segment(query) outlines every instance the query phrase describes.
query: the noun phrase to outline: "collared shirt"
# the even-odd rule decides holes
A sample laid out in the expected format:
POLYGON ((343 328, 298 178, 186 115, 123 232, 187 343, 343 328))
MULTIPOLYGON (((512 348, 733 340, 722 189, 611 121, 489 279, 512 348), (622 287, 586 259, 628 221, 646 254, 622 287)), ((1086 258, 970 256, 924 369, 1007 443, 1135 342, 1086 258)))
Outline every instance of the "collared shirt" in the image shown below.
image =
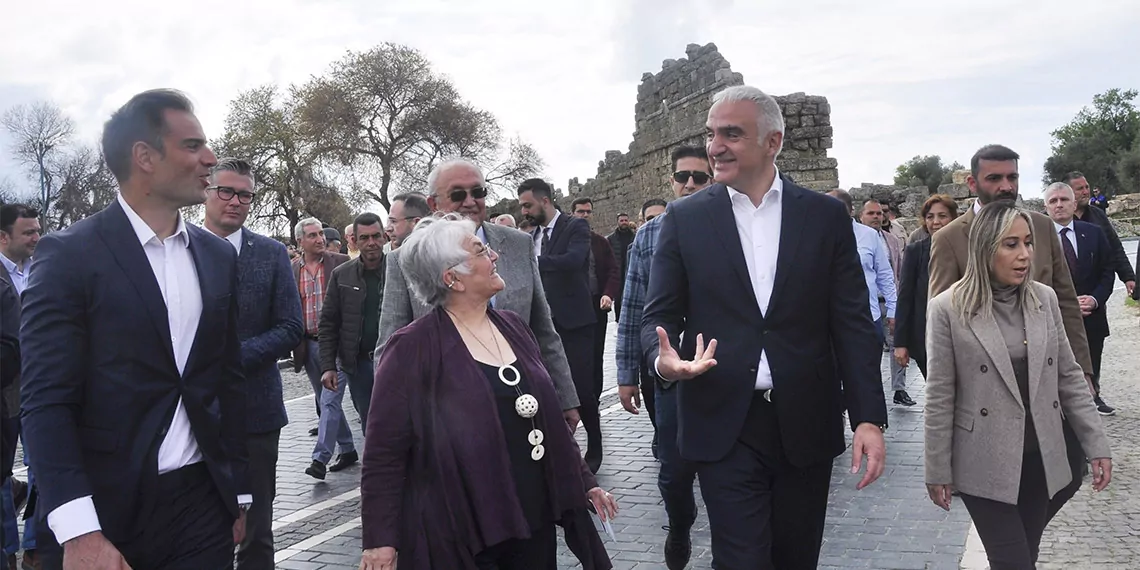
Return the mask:
POLYGON ((22 294, 23 290, 26 288, 28 275, 33 261, 31 258, 25 261, 23 268, 21 268, 14 262, 7 258, 4 254, 0 253, 0 261, 8 271, 11 277, 13 287, 18 295, 22 294))
POLYGON ((561 214, 558 210, 555 210, 554 216, 549 221, 547 225, 536 228, 533 234, 534 248, 535 256, 537 257, 541 256, 541 245, 543 232, 547 235, 546 239, 549 240, 557 221, 561 214))
POLYGON ((1071 220, 1067 225, 1063 226, 1055 222, 1054 225, 1060 239, 1068 239, 1073 248, 1074 254, 1078 255, 1079 260, 1079 254, 1076 234, 1073 221, 1071 220), (1061 232, 1065 229, 1069 229, 1070 231, 1066 233, 1061 232))
POLYGON ((869 292, 869 303, 872 320, 877 321, 882 317, 879 304, 880 297, 885 300, 888 318, 894 318, 897 304, 897 297, 894 274, 889 261, 889 256, 885 243, 879 231, 852 220, 853 228, 856 240, 857 250, 869 292))
POLYGON ((230 242, 235 249, 239 257, 242 249, 242 230, 238 228, 238 230, 225 237, 224 239, 230 242))
POLYGON ((651 266, 662 222, 666 214, 662 214, 642 226, 636 234, 627 254, 628 273, 626 277, 622 294, 615 356, 617 369, 617 382, 619 386, 637 386, 640 381, 640 369, 643 356, 640 336, 641 332, 641 323, 648 291, 651 266))
POLYGON ((305 330, 306 334, 314 335, 318 333, 320 316, 324 298, 324 285, 323 262, 317 265, 317 269, 315 274, 309 271, 303 259, 300 270, 300 292, 301 296, 305 330))
MULTIPOLYGON (((143 248, 167 308, 168 322, 175 362, 179 374, 183 373, 195 338, 203 306, 197 270, 190 251, 190 238, 183 219, 179 216, 175 233, 161 241, 155 233, 119 194, 117 198, 143 248)), ((195 437, 181 397, 180 396, 168 430, 160 445, 157 460, 158 474, 170 472, 203 460, 203 456, 195 437)), ((101 529, 91 496, 84 496, 65 503, 48 514, 48 523, 58 542, 62 543, 81 535, 101 529)), ((238 503, 249 503, 253 498, 248 495, 238 496, 238 503)))

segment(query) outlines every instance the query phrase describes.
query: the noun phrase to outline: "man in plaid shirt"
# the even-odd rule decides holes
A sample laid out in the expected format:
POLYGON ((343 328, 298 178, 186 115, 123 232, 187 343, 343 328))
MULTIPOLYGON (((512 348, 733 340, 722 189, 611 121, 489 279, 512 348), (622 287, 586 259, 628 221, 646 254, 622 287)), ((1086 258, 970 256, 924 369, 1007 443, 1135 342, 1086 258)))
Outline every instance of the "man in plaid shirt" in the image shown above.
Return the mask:
MULTIPOLYGON (((647 201, 641 210, 646 222, 638 231, 628 253, 628 271, 621 300, 616 355, 620 399, 624 408, 630 413, 639 414, 641 396, 645 396, 647 409, 655 427, 654 454, 660 461, 658 483, 669 521, 665 546, 665 562, 670 570, 685 568, 691 555, 690 529, 696 519, 696 508, 693 491, 695 469, 680 458, 677 448, 676 390, 656 377, 642 360, 643 351, 640 340, 643 313, 649 286, 650 269, 664 215, 663 200, 647 201)), ((674 196, 681 198, 698 192, 712 183, 711 169, 705 148, 692 146, 681 146, 674 150, 671 157, 673 166, 672 187, 674 196)))

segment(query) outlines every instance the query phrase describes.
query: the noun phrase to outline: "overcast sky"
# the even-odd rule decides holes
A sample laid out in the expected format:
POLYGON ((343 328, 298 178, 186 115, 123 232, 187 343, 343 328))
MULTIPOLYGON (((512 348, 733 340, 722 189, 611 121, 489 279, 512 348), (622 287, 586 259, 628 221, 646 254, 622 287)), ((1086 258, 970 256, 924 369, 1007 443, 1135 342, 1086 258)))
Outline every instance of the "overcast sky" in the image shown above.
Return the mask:
MULTIPOLYGON (((220 135, 229 101, 240 91, 268 83, 287 86, 323 72, 347 50, 364 50, 386 40, 419 48, 475 104, 496 114, 508 135, 517 135, 533 144, 547 163, 545 176, 562 189, 570 177, 591 178, 607 149, 627 150, 634 127, 633 108, 642 72, 659 72, 663 60, 683 57, 687 43, 714 43, 748 83, 775 95, 803 91, 830 99, 841 186, 850 187, 864 182, 891 183, 895 166, 917 154, 936 154, 965 163, 976 148, 997 141, 1022 153, 1023 194, 1036 195, 1052 132, 1106 88, 1140 88, 1140 11, 1133 0, 959 0, 934 3, 896 0, 767 2, 676 0, 585 0, 557 3, 517 0, 381 2, 361 0, 200 0, 194 3, 119 0, 85 3, 57 0, 9 1, 4 8, 5 30, 0 36, 0 109, 50 98, 77 121, 81 138, 94 143, 107 116, 136 92, 155 87, 176 87, 191 95, 209 137, 220 135)), ((7 139, 0 137, 0 176, 31 186, 8 159, 7 139)))

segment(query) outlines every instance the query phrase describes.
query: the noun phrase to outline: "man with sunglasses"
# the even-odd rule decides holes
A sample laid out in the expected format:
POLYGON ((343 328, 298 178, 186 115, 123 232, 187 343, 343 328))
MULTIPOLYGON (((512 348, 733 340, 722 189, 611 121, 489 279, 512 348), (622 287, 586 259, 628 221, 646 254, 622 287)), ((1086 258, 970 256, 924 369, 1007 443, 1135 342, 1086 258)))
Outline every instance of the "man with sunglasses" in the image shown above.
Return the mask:
MULTIPOLYGON (((487 184, 481 169, 466 159, 451 159, 438 164, 428 175, 428 203, 433 212, 456 213, 474 222, 477 226, 476 235, 499 255, 496 266, 507 287, 492 298, 491 305, 497 309, 514 311, 528 322, 539 344, 543 360, 556 388, 566 421, 573 431, 579 422, 579 401, 561 340, 554 328, 531 242, 527 235, 516 230, 486 221, 487 184)), ((432 309, 412 295, 399 262, 400 254, 398 249, 386 260, 385 283, 375 355, 377 362, 390 336, 432 309)))
MULTIPOLYGON (((653 444, 654 454, 660 462, 658 485, 668 518, 667 535, 664 552, 667 567, 672 570, 683 569, 691 556, 690 530, 696 518, 696 508, 693 491, 695 472, 691 465, 680 458, 676 444, 676 390, 672 383, 660 382, 643 361, 640 333, 652 262, 665 210, 665 200, 652 199, 643 204, 642 213, 647 222, 637 233, 629 252, 629 269, 623 294, 623 310, 619 316, 616 360, 618 372, 619 396, 623 407, 632 414, 640 414, 641 396, 645 397, 645 406, 655 429, 653 444), (660 209, 657 214, 650 213, 650 209, 660 209)), ((673 151, 671 157, 674 173, 671 179, 671 189, 675 198, 680 199, 703 190, 711 183, 711 169, 705 148, 696 146, 680 146, 673 151)))
POLYGON ((280 431, 288 422, 283 396, 282 380, 277 362, 302 340, 303 328, 300 302, 291 274, 289 257, 284 246, 277 241, 244 228, 255 193, 255 177, 249 162, 236 158, 223 158, 213 167, 206 195, 204 225, 207 230, 231 244, 237 253, 238 340, 241 344, 241 361, 245 375, 247 442, 249 457, 248 475, 254 501, 247 513, 246 532, 237 552, 236 567, 240 569, 272 568, 274 554, 272 505, 275 497, 280 431))
POLYGON ((389 252, 396 250, 411 233, 416 224, 422 218, 430 215, 430 208, 425 197, 418 193, 404 193, 392 198, 385 232, 390 244, 389 252))

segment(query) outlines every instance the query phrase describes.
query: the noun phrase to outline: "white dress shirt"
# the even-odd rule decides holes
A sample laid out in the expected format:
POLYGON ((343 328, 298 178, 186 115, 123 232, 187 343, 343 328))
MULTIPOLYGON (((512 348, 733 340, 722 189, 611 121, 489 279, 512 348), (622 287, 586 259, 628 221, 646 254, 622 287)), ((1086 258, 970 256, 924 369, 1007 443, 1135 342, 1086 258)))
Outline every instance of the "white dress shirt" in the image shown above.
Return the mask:
POLYGON ((241 251, 242 247, 242 232, 240 228, 238 230, 223 238, 228 241, 232 244, 235 249, 237 254, 240 256, 241 251))
POLYGON ((28 276, 32 263, 32 259, 26 260, 22 268, 0 252, 0 261, 8 271, 11 278, 11 282, 18 296, 26 289, 28 276))
POLYGON ((534 237, 534 250, 536 258, 541 256, 541 249, 542 235, 546 232, 548 241, 549 240, 557 221, 561 214, 558 210, 555 210, 554 216, 549 220, 547 225, 541 226, 535 230, 534 237))
POLYGON ((1067 225, 1063 226, 1054 222, 1055 228, 1060 239, 1068 239, 1073 248, 1074 253, 1079 257, 1079 253, 1076 234, 1073 220, 1071 220, 1067 225), (1069 229, 1068 234, 1062 234, 1062 230, 1069 229))
MULTIPOLYGON (((195 338, 203 306, 197 271, 189 247, 189 235, 183 220, 180 216, 175 233, 163 241, 155 233, 119 194, 118 200, 144 250, 167 307, 169 330, 178 373, 183 373, 195 338)), ((160 446, 157 461, 158 474, 163 474, 204 460, 180 397, 170 425, 160 446)), ((57 540, 60 544, 79 536, 102 529, 91 496, 86 496, 69 501, 48 514, 47 521, 57 540)), ((238 497, 239 504, 253 501, 249 494, 238 497)))
POLYGON ((853 220, 852 221, 858 253, 869 293, 869 301, 872 320, 877 322, 882 316, 879 303, 880 296, 886 301, 886 318, 894 318, 897 305, 897 296, 894 273, 890 264, 889 253, 879 231, 853 220))

